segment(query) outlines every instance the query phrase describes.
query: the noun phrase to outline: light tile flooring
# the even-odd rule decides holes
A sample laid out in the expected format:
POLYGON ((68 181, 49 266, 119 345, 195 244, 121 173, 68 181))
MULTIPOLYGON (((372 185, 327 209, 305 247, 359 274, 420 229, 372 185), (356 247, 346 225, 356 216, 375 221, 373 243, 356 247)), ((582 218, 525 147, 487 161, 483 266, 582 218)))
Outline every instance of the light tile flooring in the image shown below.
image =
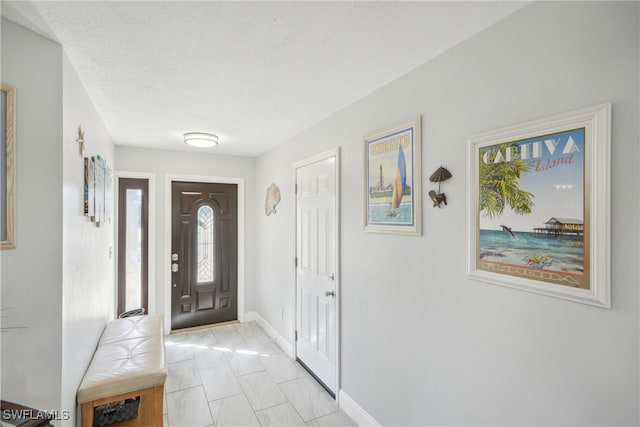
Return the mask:
POLYGON ((334 400, 302 367, 287 356, 255 322, 248 322, 214 327, 169 335, 165 340, 168 368, 168 375, 165 387, 165 425, 170 427, 213 426, 217 427, 230 426, 281 426, 354 426, 352 422, 336 405, 334 400))

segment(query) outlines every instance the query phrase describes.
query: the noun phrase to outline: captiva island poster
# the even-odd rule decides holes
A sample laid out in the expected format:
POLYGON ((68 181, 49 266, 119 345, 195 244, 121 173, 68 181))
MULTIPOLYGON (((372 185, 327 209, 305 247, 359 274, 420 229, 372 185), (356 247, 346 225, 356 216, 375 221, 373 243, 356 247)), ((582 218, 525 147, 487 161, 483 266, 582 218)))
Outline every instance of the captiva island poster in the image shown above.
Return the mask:
POLYGON ((419 117, 417 119, 397 125, 372 135, 365 137, 366 161, 366 210, 365 227, 367 231, 417 235, 421 234, 420 161, 420 136, 419 117))
POLYGON ((589 220, 585 194, 585 157, 586 127, 577 127, 527 138, 493 144, 489 143, 480 145, 476 150, 477 184, 477 205, 476 269, 485 271, 546 282, 552 284, 590 290, 589 257, 589 240, 585 237, 589 220))

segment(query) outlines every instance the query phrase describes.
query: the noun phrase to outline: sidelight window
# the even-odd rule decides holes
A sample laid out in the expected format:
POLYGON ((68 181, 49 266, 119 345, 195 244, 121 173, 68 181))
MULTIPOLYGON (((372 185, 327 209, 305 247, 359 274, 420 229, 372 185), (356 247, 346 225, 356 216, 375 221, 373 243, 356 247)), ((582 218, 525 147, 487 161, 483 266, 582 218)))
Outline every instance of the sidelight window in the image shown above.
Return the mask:
POLYGON ((118 198, 119 202, 118 211, 118 299, 117 308, 118 314, 134 309, 143 308, 148 312, 148 195, 148 179, 118 178, 118 198))

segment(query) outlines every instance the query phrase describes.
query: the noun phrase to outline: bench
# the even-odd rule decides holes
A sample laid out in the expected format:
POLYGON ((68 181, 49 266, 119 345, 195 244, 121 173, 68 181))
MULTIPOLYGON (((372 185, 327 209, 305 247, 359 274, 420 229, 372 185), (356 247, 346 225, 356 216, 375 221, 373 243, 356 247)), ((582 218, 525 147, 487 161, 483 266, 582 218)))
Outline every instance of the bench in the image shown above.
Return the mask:
POLYGON ((82 427, 93 427, 95 407, 140 396, 139 416, 125 423, 128 425, 151 426, 161 427, 163 423, 163 403, 164 385, 167 373, 164 344, 163 321, 161 316, 138 316, 119 319, 109 322, 103 332, 94 355, 77 392, 77 401, 81 406, 82 427))

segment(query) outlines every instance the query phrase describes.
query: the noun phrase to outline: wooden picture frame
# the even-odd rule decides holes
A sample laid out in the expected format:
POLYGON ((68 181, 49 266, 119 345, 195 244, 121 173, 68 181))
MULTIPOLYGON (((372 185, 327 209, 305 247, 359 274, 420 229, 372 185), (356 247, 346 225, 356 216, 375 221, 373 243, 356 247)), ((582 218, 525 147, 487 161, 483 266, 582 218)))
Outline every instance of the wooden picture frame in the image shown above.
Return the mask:
POLYGON ((422 217, 421 184, 421 118, 419 116, 413 119, 402 122, 366 136, 364 140, 365 158, 365 231, 370 232, 421 236, 422 217))
POLYGON ((610 192, 610 126, 611 104, 605 104, 468 137, 467 156, 468 165, 467 276, 472 279, 610 309, 610 192))
POLYGON ((0 101, 0 180, 0 199, 2 200, 0 212, 0 249, 6 249, 15 248, 16 241, 15 226, 15 208, 16 162, 16 142, 15 138, 16 132, 16 109, 15 105, 16 101, 16 88, 1 82, 0 101))

